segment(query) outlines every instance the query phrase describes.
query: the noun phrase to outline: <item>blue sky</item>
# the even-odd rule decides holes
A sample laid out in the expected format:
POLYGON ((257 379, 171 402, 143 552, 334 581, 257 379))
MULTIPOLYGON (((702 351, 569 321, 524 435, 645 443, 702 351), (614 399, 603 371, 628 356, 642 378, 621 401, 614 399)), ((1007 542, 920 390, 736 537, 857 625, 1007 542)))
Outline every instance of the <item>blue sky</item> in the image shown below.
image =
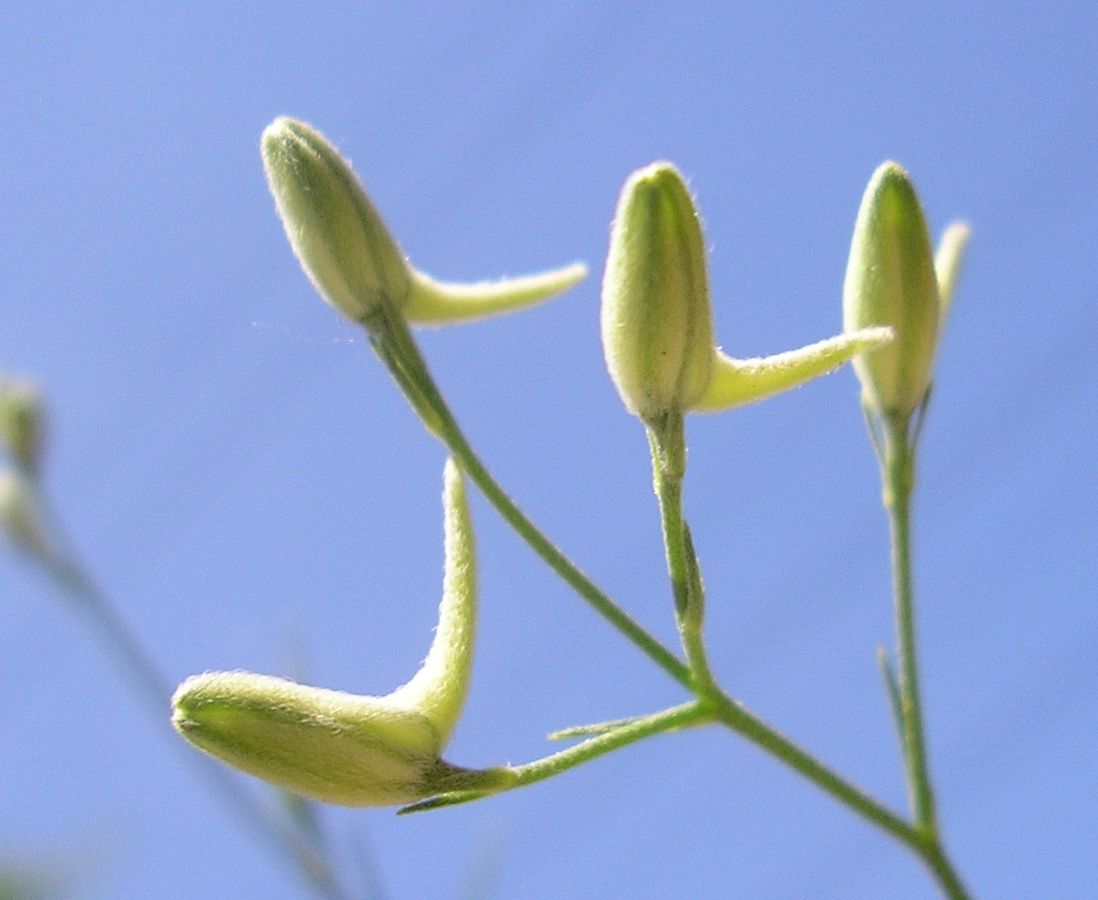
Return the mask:
MULTIPOLYGON (((258 134, 279 113, 313 122, 351 159, 413 262, 440 279, 480 279, 586 260, 592 276, 564 297, 521 315, 421 334, 423 350, 472 441, 514 497, 603 586, 663 639, 675 640, 642 427, 624 412, 604 369, 597 331, 598 287, 616 193, 630 170, 665 157, 687 173, 706 222, 718 340, 735 356, 776 352, 836 333, 849 239, 862 189, 878 162, 894 157, 911 171, 934 231, 961 217, 975 232, 939 360, 915 514, 925 704, 944 832, 960 868, 978 896, 1085 896, 1093 890, 1097 719, 1091 688, 1097 669, 1094 365, 1098 175, 1094 71, 1098 13, 1084 4, 758 5, 718 4, 178 4, 12 5, 0 13, 0 104, 5 116, 0 231, 0 369, 38 378, 51 401, 50 487, 86 562, 172 680, 213 667, 306 673, 316 684, 382 694, 411 674, 428 645, 441 581, 441 450, 415 421, 360 335, 316 297, 287 246, 261 173, 258 134)), ((389 897, 463 897, 482 871, 496 897, 618 896, 916 898, 934 896, 927 875, 898 847, 738 738, 714 729, 661 737, 534 787, 468 807, 397 820, 389 810, 326 810, 330 838, 350 870, 353 844, 366 845, 389 897)), ((885 521, 852 373, 846 371, 752 409, 690 420, 687 504, 709 588, 709 642, 719 676, 740 700, 892 805, 906 802, 873 648, 891 641, 885 521)), ((43 579, 6 552, 0 561, 0 859, 57 869, 79 898, 303 895, 300 883, 208 794, 164 716, 149 716, 77 612, 56 599, 43 579)), ((480 550, 482 623, 474 691, 448 757, 468 766, 527 761, 554 749, 543 735, 567 725, 654 710, 683 700, 679 690, 598 620, 474 497, 480 550)))

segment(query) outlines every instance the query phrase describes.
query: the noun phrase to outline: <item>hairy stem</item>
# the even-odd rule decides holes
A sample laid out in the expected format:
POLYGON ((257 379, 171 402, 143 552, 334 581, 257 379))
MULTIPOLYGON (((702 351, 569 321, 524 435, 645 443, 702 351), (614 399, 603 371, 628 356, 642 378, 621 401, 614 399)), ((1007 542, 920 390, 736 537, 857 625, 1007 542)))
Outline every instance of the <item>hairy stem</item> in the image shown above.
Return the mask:
POLYGON ((698 693, 716 686, 709 664, 703 638, 704 595, 698 563, 683 512, 682 488, 685 475, 686 456, 683 414, 672 412, 656 420, 646 423, 652 457, 654 489, 659 503, 666 561, 673 594, 675 614, 681 641, 689 666, 695 680, 694 687, 698 693))

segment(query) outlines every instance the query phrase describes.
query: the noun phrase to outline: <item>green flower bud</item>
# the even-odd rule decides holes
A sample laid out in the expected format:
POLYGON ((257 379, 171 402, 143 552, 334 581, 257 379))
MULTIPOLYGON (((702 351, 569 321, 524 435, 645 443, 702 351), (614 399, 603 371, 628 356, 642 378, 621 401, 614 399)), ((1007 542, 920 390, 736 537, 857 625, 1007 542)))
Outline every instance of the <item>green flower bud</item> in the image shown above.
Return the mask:
POLYGON ((29 472, 36 472, 40 464, 45 442, 44 417, 42 399, 37 387, 29 382, 0 382, 0 433, 14 460, 29 472))
POLYGON ((823 375, 861 351, 873 349, 892 339, 887 328, 872 328, 837 336, 799 349, 761 358, 735 359, 718 350, 714 341, 704 239, 695 204, 680 174, 670 163, 657 162, 632 174, 624 186, 613 225, 602 295, 601 330, 608 370, 628 411, 651 423, 664 415, 695 411, 715 411, 755 402, 823 375))
POLYGON ((434 324, 470 320, 531 305, 573 286, 587 274, 580 263, 537 275, 469 285, 441 283, 412 268, 347 162, 321 134, 304 123, 281 116, 262 133, 261 148, 268 181, 294 252, 317 289, 336 309, 355 322, 364 323, 386 303, 413 323, 434 324))
POLYGON ((281 116, 267 127, 260 141, 266 174, 289 240, 305 272, 322 295, 338 310, 354 321, 363 321, 382 303, 400 304, 410 291, 411 275, 406 259, 347 163, 323 136, 304 123, 281 116))
POLYGON ((173 699, 173 724, 188 741, 228 764, 303 795, 328 802, 354 806, 405 803, 421 797, 422 784, 437 762, 438 738, 429 720, 416 712, 393 706, 381 698, 364 697, 297 684, 283 679, 244 672, 220 672, 193 676, 182 683, 173 699))
POLYGON ((243 672, 220 672, 194 676, 183 682, 173 698, 173 725, 193 746, 247 773, 312 799, 347 806, 377 806, 409 803, 443 791, 465 789, 491 790, 507 786, 513 779, 508 769, 465 770, 440 759, 441 739, 431 719, 388 698, 361 696, 298 684, 280 678, 243 672))
POLYGON ((874 325, 891 326, 896 336, 891 346, 854 360, 854 368, 863 387, 863 400, 881 416, 904 420, 922 403, 929 387, 942 318, 942 307, 930 236, 918 197, 906 171, 894 162, 886 162, 877 169, 866 188, 857 217, 844 286, 844 326, 848 331, 874 325))
POLYGON ((700 398, 709 382, 714 356, 714 343, 704 240, 697 210, 682 176, 671 163, 658 162, 633 173, 623 187, 615 215, 602 289, 601 326, 604 351, 609 372, 628 411, 647 421, 671 410, 684 411, 700 398))
POLYGON ((385 697, 362 696, 297 684, 280 678, 243 672, 208 673, 187 679, 173 697, 173 725, 196 748, 259 778, 314 799, 349 806, 404 804, 447 790, 498 790, 515 782, 512 769, 468 770, 447 763, 439 757, 460 716, 470 682, 475 622, 475 564, 472 532, 461 474, 451 461, 446 468, 444 493, 446 566, 439 623, 432 646, 419 672, 405 685, 385 697))

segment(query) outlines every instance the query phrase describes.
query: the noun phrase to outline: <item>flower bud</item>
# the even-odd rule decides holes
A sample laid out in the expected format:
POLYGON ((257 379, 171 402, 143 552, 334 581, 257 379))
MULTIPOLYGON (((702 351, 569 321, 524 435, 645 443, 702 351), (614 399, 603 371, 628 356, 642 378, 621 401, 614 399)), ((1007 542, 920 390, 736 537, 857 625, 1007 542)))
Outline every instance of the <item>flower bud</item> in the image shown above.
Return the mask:
POLYGON ((854 367, 863 388, 863 399, 882 416, 906 420, 923 400, 929 387, 942 316, 939 288, 929 233, 918 198, 906 171, 894 162, 886 162, 877 169, 866 188, 857 217, 844 286, 844 326, 847 331, 877 325, 892 327, 896 337, 890 346, 855 359, 854 367))
POLYGON ((40 393, 34 385, 24 382, 0 382, 0 433, 14 460, 29 472, 36 472, 40 464, 45 441, 43 405, 40 393))
POLYGON ((535 304, 574 285, 587 274, 581 263, 539 274, 467 285, 436 281, 411 266, 347 162, 320 133, 300 121, 281 116, 262 133, 261 148, 268 181, 291 245, 306 273, 323 297, 350 320, 363 324, 386 303, 413 323, 432 324, 466 321, 535 304))
POLYGON ((646 420, 669 411, 685 411, 702 395, 709 380, 715 350, 703 234, 695 204, 681 175, 671 163, 658 162, 633 173, 623 187, 613 224, 602 292, 601 327, 604 351, 609 372, 628 411, 646 420))
POLYGON ((345 160, 322 135, 304 123, 282 116, 269 125, 262 135, 261 148, 266 174, 289 240, 305 272, 322 295, 338 310, 354 321, 363 321, 382 303, 399 304, 410 291, 411 275, 405 257, 345 160))
POLYGON ((280 678, 243 672, 208 673, 187 679, 173 697, 173 725, 196 748, 257 777, 314 799, 350 806, 406 804, 446 790, 498 790, 515 782, 511 769, 468 770, 451 765, 439 757, 459 718, 470 682, 475 622, 475 565, 472 531, 460 472, 451 461, 447 464, 444 489, 446 564, 439 623, 432 646, 419 672, 408 683, 385 697, 362 696, 298 684, 280 678))
POLYGON ((194 676, 183 682, 173 698, 173 725, 195 747, 254 776, 316 800, 348 806, 370 806, 409 803, 439 791, 472 785, 460 777, 463 771, 440 760, 440 738, 431 720, 417 711, 399 706, 387 698, 367 697, 297 684, 280 678, 243 672, 220 672, 194 676))

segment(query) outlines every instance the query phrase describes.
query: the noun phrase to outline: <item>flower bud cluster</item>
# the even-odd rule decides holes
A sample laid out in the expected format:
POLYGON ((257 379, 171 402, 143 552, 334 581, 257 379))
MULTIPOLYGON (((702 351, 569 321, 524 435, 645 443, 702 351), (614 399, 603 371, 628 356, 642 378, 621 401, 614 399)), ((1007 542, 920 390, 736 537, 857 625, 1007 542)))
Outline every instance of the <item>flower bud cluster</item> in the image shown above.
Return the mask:
MULTIPOLYGON (((602 291, 601 328, 607 368, 627 410, 650 426, 681 434, 683 413, 724 409, 753 402, 802 384, 853 358, 867 404, 885 416, 906 416, 926 398, 937 340, 968 232, 961 225, 949 229, 935 261, 922 212, 906 172, 889 162, 875 172, 859 211, 844 290, 844 334, 768 357, 737 359, 724 354, 715 343, 704 234, 695 202, 681 174, 671 163, 657 162, 633 173, 623 187, 614 219, 602 291)), ((173 697, 173 724, 197 748, 260 778, 317 800, 354 806, 413 803, 444 791, 492 792, 515 784, 519 774, 507 767, 471 771, 448 764, 441 756, 461 713, 469 687, 476 611, 473 537, 461 472, 452 460, 446 467, 444 493, 446 568, 438 631, 422 667, 410 681, 386 696, 359 696, 245 672, 210 672, 187 679, 173 697)), ((263 132, 262 151, 269 184, 294 252, 321 295, 345 316, 373 330, 380 313, 423 325, 462 321, 530 305, 575 284, 586 272, 580 264, 529 277, 470 285, 439 283, 412 267, 347 163, 321 134, 302 122, 281 117, 263 132)), ((37 464, 41 434, 29 394, 0 400, 4 434, 15 458, 29 471, 37 464)), ((34 541, 33 522, 8 500, 8 525, 34 541)))

